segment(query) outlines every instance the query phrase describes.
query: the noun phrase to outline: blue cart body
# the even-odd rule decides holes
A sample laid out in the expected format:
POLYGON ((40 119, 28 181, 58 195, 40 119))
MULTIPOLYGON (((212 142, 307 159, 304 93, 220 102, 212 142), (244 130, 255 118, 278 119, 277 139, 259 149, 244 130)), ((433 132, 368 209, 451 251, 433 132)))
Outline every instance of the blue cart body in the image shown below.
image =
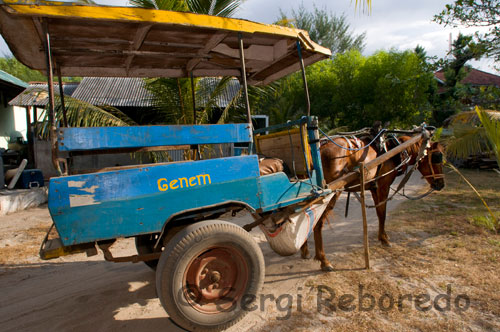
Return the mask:
MULTIPOLYGON (((264 176, 259 176, 259 161, 257 155, 251 155, 192 161, 142 165, 124 169, 51 178, 49 189, 49 209, 64 246, 150 233, 159 233, 172 217, 191 211, 195 213, 204 209, 235 203, 261 213, 276 210, 317 196, 323 181, 318 145, 314 140, 318 133, 312 128, 308 132, 310 142, 313 168, 307 181, 290 181, 285 173, 280 172, 264 176)), ((229 124, 225 125, 158 126, 100 128, 61 128, 59 134, 59 149, 63 151, 76 151, 192 144, 245 143, 253 141, 249 124, 229 124)), ((307 124, 316 119, 305 117, 298 121, 285 126, 307 124)), ((327 193, 320 190, 321 195, 327 193)))

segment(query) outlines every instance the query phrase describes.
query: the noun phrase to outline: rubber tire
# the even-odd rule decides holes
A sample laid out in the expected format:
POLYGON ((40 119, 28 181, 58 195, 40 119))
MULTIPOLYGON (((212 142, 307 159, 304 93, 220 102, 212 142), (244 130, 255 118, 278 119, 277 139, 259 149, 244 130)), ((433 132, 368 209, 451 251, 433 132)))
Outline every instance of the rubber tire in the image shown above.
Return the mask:
POLYGON ((202 313, 187 304, 182 287, 184 273, 191 260, 204 249, 219 244, 228 244, 237 248, 242 255, 248 267, 248 282, 244 294, 252 295, 256 297, 262 286, 264 278, 265 266, 263 255, 260 248, 248 232, 233 223, 217 220, 210 220, 200 222, 187 226, 176 234, 166 245, 165 249, 160 258, 156 273, 156 283, 157 293, 162 305, 169 315, 173 322, 181 327, 190 331, 221 331, 235 324, 243 318, 249 311, 242 309, 238 302, 232 310, 216 314, 210 314, 202 313))
MULTIPOLYGON (((143 235, 139 235, 135 237, 135 244, 137 252, 140 255, 149 254, 154 252, 154 244, 155 246, 157 239, 153 236, 157 234, 145 234, 143 235)), ((158 259, 154 260, 144 261, 145 264, 153 270, 156 270, 159 260, 158 259)))

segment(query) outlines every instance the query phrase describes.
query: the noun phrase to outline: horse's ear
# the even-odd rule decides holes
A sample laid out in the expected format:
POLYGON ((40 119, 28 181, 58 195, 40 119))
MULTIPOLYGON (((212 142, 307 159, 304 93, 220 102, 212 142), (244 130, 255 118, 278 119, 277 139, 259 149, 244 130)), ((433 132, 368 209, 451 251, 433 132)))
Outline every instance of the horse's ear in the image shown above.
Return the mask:
POLYGON ((382 125, 382 122, 378 120, 374 122, 372 128, 375 129, 380 129, 382 125))

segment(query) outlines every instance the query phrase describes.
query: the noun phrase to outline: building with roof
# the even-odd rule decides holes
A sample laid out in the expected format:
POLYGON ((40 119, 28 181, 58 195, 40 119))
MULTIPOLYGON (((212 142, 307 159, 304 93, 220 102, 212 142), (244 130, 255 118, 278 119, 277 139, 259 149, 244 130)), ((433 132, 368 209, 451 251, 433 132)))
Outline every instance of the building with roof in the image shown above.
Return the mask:
POLYGON ((8 143, 11 139, 22 135, 21 137, 25 140, 27 139, 26 132, 27 129, 26 124, 26 115, 24 109, 10 105, 8 102, 14 97, 28 87, 28 84, 21 80, 5 72, 0 70, 0 148, 8 149, 8 143))
MULTIPOLYGON (((86 102, 95 106, 112 106, 120 110, 139 123, 139 119, 146 121, 143 115, 147 112, 154 109, 158 103, 153 93, 147 89, 145 80, 141 78, 117 77, 85 77, 80 83, 63 83, 64 95, 86 102)), ((240 91, 240 82, 236 79, 230 80, 216 96, 212 96, 221 78, 203 78, 198 81, 196 97, 196 103, 197 109, 202 109, 210 105, 215 111, 211 112, 209 121, 214 124, 219 120, 223 110, 230 104, 236 101, 241 104, 240 91)), ((47 83, 33 82, 8 103, 25 109, 27 113, 31 114, 30 118, 35 124, 43 121, 45 108, 48 103, 47 83)), ((46 176, 55 175, 55 171, 51 165, 50 154, 50 145, 45 141, 37 139, 33 134, 34 142, 29 142, 32 149, 36 167, 41 168, 46 176)), ((74 157, 74 167, 85 169, 105 167, 109 160, 105 155, 98 156, 74 157)), ((174 150, 168 152, 172 160, 184 160, 184 150, 174 150)), ((128 153, 117 162, 116 154, 111 160, 114 167, 116 163, 125 164, 130 162, 128 153)), ((267 116, 255 116, 258 123, 268 124, 267 116)), ((59 86, 55 83, 54 88, 55 94, 59 95, 59 86)))
MULTIPOLYGON (((467 72, 466 76, 459 82, 462 84, 471 86, 475 87, 488 86, 494 86, 500 89, 500 76, 482 71, 477 69, 471 68, 465 68, 467 72)), ((434 73, 434 75, 440 86, 445 86, 445 73, 443 69, 442 69, 434 73)))

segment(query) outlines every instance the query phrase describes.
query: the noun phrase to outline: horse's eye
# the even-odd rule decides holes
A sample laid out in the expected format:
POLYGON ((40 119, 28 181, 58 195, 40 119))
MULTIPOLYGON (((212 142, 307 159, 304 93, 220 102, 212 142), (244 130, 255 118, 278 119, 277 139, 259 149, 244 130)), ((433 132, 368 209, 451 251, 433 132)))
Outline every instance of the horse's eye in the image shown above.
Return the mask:
POLYGON ((440 152, 433 152, 431 156, 431 163, 434 164, 439 164, 443 162, 443 154, 440 152))

